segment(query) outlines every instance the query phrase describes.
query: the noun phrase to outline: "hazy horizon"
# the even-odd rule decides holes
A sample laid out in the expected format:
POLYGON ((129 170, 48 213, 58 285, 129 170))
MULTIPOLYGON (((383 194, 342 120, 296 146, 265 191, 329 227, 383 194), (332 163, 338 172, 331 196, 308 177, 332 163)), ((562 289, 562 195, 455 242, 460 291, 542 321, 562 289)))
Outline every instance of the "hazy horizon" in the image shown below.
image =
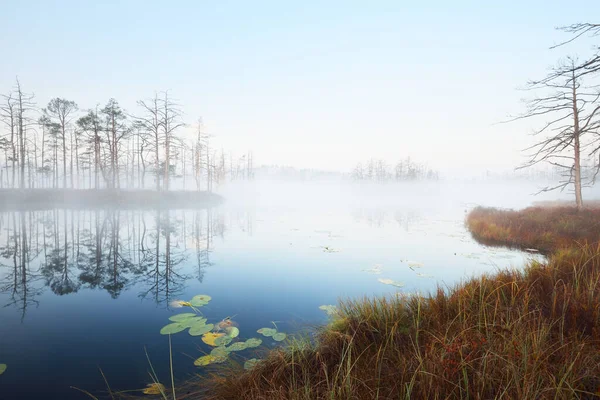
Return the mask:
POLYGON ((496 124, 525 109, 519 100, 527 94, 516 90, 529 80, 544 77, 547 68, 568 54, 589 55, 591 43, 588 37, 558 49, 548 48, 570 37, 554 28, 586 20, 600 4, 588 0, 574 8, 559 1, 507 2, 497 5, 463 2, 458 4, 402 5, 386 1, 367 7, 355 2, 302 3, 298 5, 263 2, 250 4, 228 1, 211 4, 190 2, 171 4, 139 2, 93 4, 70 1, 55 3, 28 1, 4 7, 0 20, 0 42, 7 55, 0 66, 0 94, 9 92, 17 75, 25 91, 35 93, 38 107, 44 107, 53 96, 76 101, 81 111, 114 98, 130 113, 137 113, 136 100, 151 98, 155 91, 168 90, 181 103, 190 134, 197 119, 201 116, 215 146, 240 155, 252 150, 256 165, 288 165, 293 167, 350 172, 356 163, 371 158, 383 159, 391 164, 408 156, 448 175, 508 171, 526 160, 521 150, 535 142, 529 134, 536 121, 496 124))

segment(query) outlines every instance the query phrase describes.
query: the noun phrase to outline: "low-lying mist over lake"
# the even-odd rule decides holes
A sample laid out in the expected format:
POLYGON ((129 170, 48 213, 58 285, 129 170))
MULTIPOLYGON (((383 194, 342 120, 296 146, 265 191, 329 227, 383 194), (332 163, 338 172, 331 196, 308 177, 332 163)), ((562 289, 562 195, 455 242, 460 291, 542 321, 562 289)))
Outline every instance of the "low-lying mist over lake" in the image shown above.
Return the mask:
MULTIPOLYGON (((0 213, 0 310, 3 359, 15 373, 3 377, 3 389, 21 393, 21 398, 39 398, 50 390, 58 396, 77 398, 70 385, 101 393, 106 388, 98 366, 116 389, 143 387, 147 382, 146 348, 159 375, 168 376, 168 342, 158 332, 175 310, 172 301, 190 299, 201 292, 212 296, 211 302, 201 310, 205 318, 216 321, 231 316, 245 337, 275 321, 279 330, 289 334, 305 331, 328 318, 320 306, 337 304, 337 300, 420 292, 451 287, 467 277, 511 266, 517 268, 536 254, 478 245, 464 228, 464 213, 477 205, 524 207, 534 200, 555 199, 556 195, 531 197, 538 186, 535 182, 431 182, 392 184, 355 183, 328 179, 309 182, 270 180, 228 184, 219 191, 227 200, 220 206, 202 209, 64 209, 8 211, 0 213), (36 385, 26 385, 31 376, 36 376, 36 385)), ((178 380, 196 372, 192 360, 201 355, 194 338, 185 333, 173 336, 173 360, 178 380)), ((280 343, 264 339, 265 346, 275 346, 280 343)))

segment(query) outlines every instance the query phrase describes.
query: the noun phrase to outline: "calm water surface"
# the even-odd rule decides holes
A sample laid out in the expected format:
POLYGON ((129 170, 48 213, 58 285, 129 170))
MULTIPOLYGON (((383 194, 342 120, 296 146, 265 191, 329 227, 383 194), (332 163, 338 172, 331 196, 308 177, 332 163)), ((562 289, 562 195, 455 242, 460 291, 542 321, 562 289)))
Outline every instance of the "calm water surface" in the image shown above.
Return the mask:
MULTIPOLYGON (((238 324, 243 338, 260 337, 255 330, 275 323, 281 332, 294 333, 327 320, 319 305, 335 304, 338 299, 393 294, 397 292, 427 292, 439 285, 448 287, 469 276, 507 266, 521 266, 531 254, 483 247, 472 240, 463 225, 465 210, 472 206, 464 188, 424 186, 410 189, 383 189, 365 196, 325 184, 308 195, 303 187, 280 185, 286 195, 278 198, 256 196, 257 187, 228 195, 229 202, 219 208, 204 210, 55 210, 0 213, 0 362, 9 365, 5 374, 0 377, 0 399, 83 399, 87 397, 69 387, 74 386, 100 395, 106 387, 98 368, 102 369, 113 389, 137 389, 150 383, 145 348, 160 378, 168 382, 168 338, 158 333, 174 313, 188 310, 169 308, 169 302, 202 294, 212 295, 212 301, 201 310, 211 323, 231 315, 238 324), (378 281, 386 278, 405 284, 401 289, 378 281), (320 201, 333 195, 353 201, 320 201)), ((192 362, 210 348, 199 339, 182 332, 172 336, 176 379, 182 379, 197 371, 192 362)), ((529 191, 522 189, 505 204, 519 207, 530 202, 529 191)), ((490 204, 507 190, 493 186, 487 196, 477 200, 490 204)), ((252 349, 238 354, 237 361, 252 357, 252 349)), ((273 340, 262 338, 264 347, 277 346, 273 340)))

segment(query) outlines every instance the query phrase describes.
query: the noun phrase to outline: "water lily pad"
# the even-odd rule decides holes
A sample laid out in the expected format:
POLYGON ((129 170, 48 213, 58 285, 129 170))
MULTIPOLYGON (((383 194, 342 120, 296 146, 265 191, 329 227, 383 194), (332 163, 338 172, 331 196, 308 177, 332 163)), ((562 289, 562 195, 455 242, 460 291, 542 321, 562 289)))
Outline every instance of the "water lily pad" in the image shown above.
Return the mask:
POLYGON ((166 390, 165 386, 163 384, 154 382, 156 383, 154 383, 148 384, 146 388, 142 391, 142 393, 151 395, 155 395, 164 394, 166 390))
POLYGON ((238 337, 240 332, 239 329, 240 328, 234 327, 233 326, 231 327, 225 328, 225 332, 226 331, 228 337, 234 338, 238 337))
POLYGON ((228 350, 224 346, 220 346, 215 348, 211 351, 210 355, 214 357, 227 357, 229 354, 228 350))
POLYGON ((227 347, 227 351, 231 352, 232 351, 242 351, 247 349, 248 347, 246 343, 244 342, 236 342, 227 347))
POLYGON ((252 338, 250 339, 249 339, 245 342, 248 348, 254 348, 259 346, 262 344, 262 340, 258 338, 252 338))
POLYGON ((0 375, 1 375, 6 371, 7 367, 7 365, 5 364, 0 364, 0 375))
POLYGON ((188 333, 192 336, 197 336, 204 335, 209 332, 214 328, 213 324, 196 324, 198 325, 194 325, 189 329, 188 333))
POLYGON ((194 307, 199 307, 208 304, 208 303, 211 299, 211 297, 207 295, 195 295, 190 302, 194 307))
POLYGON ((165 326, 160 330, 160 334, 165 335, 170 334, 174 334, 182 331, 186 329, 186 327, 183 323, 175 322, 177 323, 172 323, 165 326))
POLYGON ((255 358, 254 358, 247 360, 244 364, 244 369, 248 370, 254 367, 260 360, 255 358))
POLYGON ((327 315, 332 315, 336 313, 337 313, 337 307, 334 305, 323 305, 319 306, 319 308, 327 313, 327 315))
POLYGON ((195 313, 182 313, 174 315, 170 317, 169 316, 169 320, 175 322, 180 322, 193 318, 197 316, 195 313))
POLYGON ((188 328, 191 328, 195 326, 202 326, 206 325, 207 318, 198 317, 194 317, 196 318, 192 318, 182 321, 178 322, 180 323, 188 328))
POLYGON ((194 361, 194 365, 197 366, 205 366, 215 361, 216 357, 215 357, 212 355, 207 355, 200 357, 194 361))
POLYGON ((203 342, 211 346, 216 347, 215 340, 220 337, 224 336, 224 334, 222 333, 206 332, 208 333, 203 334, 202 339, 203 342))
POLYGON ((279 332, 273 335, 273 339, 276 341, 282 341, 286 339, 287 335, 285 333, 279 332))
POLYGON ((261 334, 266 337, 270 337, 276 334, 277 332, 277 330, 272 328, 259 328, 261 329, 257 330, 257 333, 261 334))
POLYGON ((231 342, 233 338, 229 336, 225 335, 215 339, 215 344, 218 346, 225 346, 231 343, 231 342))

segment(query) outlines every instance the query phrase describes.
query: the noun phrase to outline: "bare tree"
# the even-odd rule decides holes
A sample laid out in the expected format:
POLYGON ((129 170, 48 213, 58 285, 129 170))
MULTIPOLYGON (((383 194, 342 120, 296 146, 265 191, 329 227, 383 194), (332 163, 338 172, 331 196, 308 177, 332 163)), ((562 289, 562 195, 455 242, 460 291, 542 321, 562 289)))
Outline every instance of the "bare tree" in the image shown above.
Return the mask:
POLYGON ((120 188, 119 152, 122 139, 126 138, 129 130, 125 123, 126 116, 116 100, 111 98, 101 112, 105 115, 106 128, 105 132, 107 137, 107 142, 109 147, 110 167, 111 174, 110 185, 111 189, 120 188))
POLYGON ((62 141, 63 163, 63 188, 67 188, 67 143, 66 145, 67 130, 70 126, 74 114, 78 108, 76 103, 62 98, 53 98, 48 104, 47 108, 43 110, 44 113, 52 122, 57 124, 62 141))
POLYGON ((139 132, 145 136, 143 137, 148 139, 147 142, 154 153, 155 160, 154 161, 155 166, 156 190, 161 191, 160 182, 160 159, 159 155, 162 119, 161 118, 161 105, 157 94, 155 93, 152 99, 145 101, 138 101, 137 104, 143 109, 144 115, 140 117, 134 117, 135 120, 139 127, 139 132))
POLYGON ((164 185, 166 190, 169 190, 171 145, 175 139, 175 135, 176 130, 186 125, 181 120, 182 112, 178 104, 173 101, 173 99, 169 98, 168 91, 165 91, 160 112, 160 118, 163 131, 165 153, 164 170, 164 185))
POLYGON ((554 67, 546 77, 541 80, 528 82, 528 89, 541 92, 540 96, 528 101, 526 112, 512 120, 528 118, 546 118, 547 120, 541 127, 533 132, 533 136, 542 137, 535 144, 527 148, 529 160, 517 169, 526 168, 544 162, 563 170, 563 180, 556 185, 543 188, 542 192, 558 189, 564 190, 568 185, 573 185, 578 210, 583 207, 582 188, 581 159, 582 149, 586 146, 582 141, 590 133, 596 130, 599 126, 598 113, 600 106, 593 107, 600 94, 593 88, 584 86, 584 74, 574 59, 570 57, 563 62, 554 67))
POLYGON ((101 137, 102 127, 97 108, 93 110, 89 110, 87 114, 77 120, 77 125, 81 131, 87 135, 89 145, 91 145, 94 157, 94 185, 95 189, 99 189, 100 185, 99 177, 100 169, 102 168, 101 159, 101 144, 102 142, 101 137))

